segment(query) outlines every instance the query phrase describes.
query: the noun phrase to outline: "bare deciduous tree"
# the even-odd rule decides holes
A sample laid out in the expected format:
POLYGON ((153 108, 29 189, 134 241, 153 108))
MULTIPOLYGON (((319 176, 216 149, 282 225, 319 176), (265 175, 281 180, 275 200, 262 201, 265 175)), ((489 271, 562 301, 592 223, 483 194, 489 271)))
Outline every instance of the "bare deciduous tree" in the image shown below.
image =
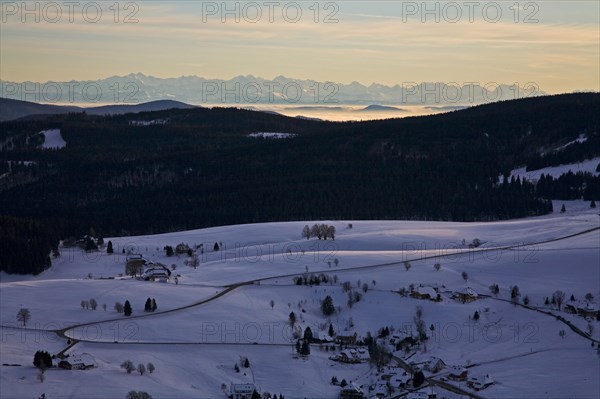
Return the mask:
POLYGON ((564 302, 565 297, 565 293, 563 291, 559 290, 558 290, 553 293, 553 299, 556 303, 560 312, 561 308, 561 307, 564 302))

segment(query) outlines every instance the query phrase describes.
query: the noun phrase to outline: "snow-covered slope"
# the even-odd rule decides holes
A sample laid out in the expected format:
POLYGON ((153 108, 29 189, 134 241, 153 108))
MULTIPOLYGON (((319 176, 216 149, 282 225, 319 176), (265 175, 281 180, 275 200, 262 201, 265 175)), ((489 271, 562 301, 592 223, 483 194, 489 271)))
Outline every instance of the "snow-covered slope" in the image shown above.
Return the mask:
MULTIPOLYGON (((570 171, 574 173, 581 172, 588 172, 596 175, 600 174, 600 172, 595 171, 600 163, 600 157, 589 159, 582 162, 549 167, 531 171, 526 171, 525 167, 515 169, 511 171, 509 179, 519 177, 531 181, 538 181, 542 174, 556 178, 570 171)), ((502 180, 502 175, 499 180, 502 180)))
MULTIPOLYGON (((335 240, 302 239, 300 234, 305 222, 238 225, 150 236, 111 238, 116 253, 85 253, 77 249, 63 249, 51 268, 38 276, 0 275, 0 363, 22 366, 0 366, 0 397, 29 398, 45 393, 48 398, 123 398, 131 389, 147 391, 156 398, 224 398, 230 383, 251 382, 262 392, 283 393, 286 398, 337 398, 341 388, 329 384, 332 376, 362 385, 365 391, 380 378, 370 364, 343 364, 328 359, 333 353, 314 344, 306 360, 295 355, 289 315, 293 310, 297 317, 296 330, 310 326, 315 335, 325 339, 330 322, 337 334, 364 336, 391 325, 394 331, 414 329, 415 308, 420 305, 431 338, 413 354, 414 359, 438 356, 449 365, 470 366, 469 375, 490 374, 496 383, 479 394, 484 397, 504 398, 527 397, 563 397, 596 398, 599 391, 599 358, 588 340, 551 315, 510 303, 510 287, 519 286, 521 302, 527 295, 530 307, 560 315, 584 332, 592 325, 594 339, 600 339, 600 323, 567 313, 543 302, 558 289, 577 298, 573 305, 582 305, 586 292, 594 295, 593 308, 600 297, 600 239, 598 214, 586 202, 566 202, 567 213, 493 223, 459 223, 391 221, 324 221, 337 229, 335 240), (87 371, 48 369, 45 382, 39 383, 32 362, 34 351, 41 349, 56 353, 67 347, 67 341, 49 330, 64 329, 67 336, 80 341, 66 353, 90 353, 98 366, 87 371), (126 258, 123 249, 173 268, 177 278, 165 283, 139 280, 124 276, 126 258), (397 291, 410 285, 429 284, 440 288, 440 303, 400 296, 397 291), (201 263, 196 269, 186 265, 187 255, 167 257, 163 246, 185 243, 196 250, 201 263), (157 368, 153 374, 128 374, 118 366, 128 358, 136 364, 152 362, 157 368), (312 273, 329 275, 329 282, 311 286, 295 286, 292 277, 312 273), (483 297, 466 304, 452 299, 452 292, 469 286, 483 297), (19 329, 14 316, 21 307, 28 308, 32 315, 26 330, 19 329), (322 298, 331 295, 337 312, 326 318, 320 310, 322 298), (134 312, 129 318, 113 310, 113 304, 130 300, 134 312), (344 281, 363 297, 349 308, 344 281), (155 298, 158 308, 154 313, 143 312, 146 298, 155 298), (98 310, 83 309, 79 302, 93 298, 99 303, 98 310), (499 296, 490 295, 489 285, 499 284, 499 296), (484 243, 478 248, 468 248, 475 237, 484 243), (247 356, 251 366, 245 369, 239 361, 247 356), (476 310, 480 315, 478 322, 471 319, 476 310), (439 272, 432 266, 440 262, 439 272)), ((458 398, 457 394, 435 387, 438 397, 458 398)))
POLYGON ((45 137, 44 143, 42 144, 42 148, 47 149, 58 149, 62 148, 66 146, 66 142, 61 135, 60 129, 53 129, 47 130, 41 132, 45 137))

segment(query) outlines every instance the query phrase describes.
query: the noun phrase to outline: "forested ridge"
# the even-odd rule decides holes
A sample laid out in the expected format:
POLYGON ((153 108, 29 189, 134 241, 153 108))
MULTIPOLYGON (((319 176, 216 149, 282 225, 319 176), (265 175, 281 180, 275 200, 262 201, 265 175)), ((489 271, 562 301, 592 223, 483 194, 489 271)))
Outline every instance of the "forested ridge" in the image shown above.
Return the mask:
POLYGON ((498 179, 516 166, 553 165, 559 159, 574 162, 599 155, 600 95, 580 93, 501 102, 433 116, 365 122, 323 122, 232 108, 173 110, 113 116, 93 116, 80 113, 0 123, 0 144, 12 142, 10 149, 0 150, 0 214, 0 259, 2 270, 25 273, 41 271, 40 256, 56 246, 59 237, 80 236, 92 228, 101 236, 146 234, 229 224, 293 220, 341 219, 409 219, 466 221, 507 219, 549 213, 554 195, 600 199, 599 179, 588 174, 560 183, 560 179, 544 180, 542 190, 519 179, 498 179), (37 133, 48 128, 59 128, 68 146, 60 150, 41 150, 37 133), (251 132, 293 132, 297 136, 285 139, 247 138, 251 132), (24 251, 23 236, 40 235, 34 250, 24 251), (569 145, 559 152, 547 151, 577 139, 584 134, 587 141, 569 145), (132 125, 131 121, 167 120, 166 124, 132 125), (577 184, 578 189, 562 190, 561 184, 577 184))

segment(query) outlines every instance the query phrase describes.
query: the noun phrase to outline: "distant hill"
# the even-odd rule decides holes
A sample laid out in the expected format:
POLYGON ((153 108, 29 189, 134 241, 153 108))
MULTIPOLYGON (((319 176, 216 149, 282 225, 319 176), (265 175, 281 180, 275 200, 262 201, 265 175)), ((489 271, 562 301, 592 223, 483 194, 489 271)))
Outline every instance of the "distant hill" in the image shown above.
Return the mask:
POLYGON ((396 107, 379 105, 373 104, 375 105, 370 105, 360 110, 357 111, 360 112, 365 112, 363 111, 370 112, 407 112, 404 109, 396 107))
MULTIPOLYGON (((105 237, 156 233, 222 225, 291 220, 394 220, 484 221, 541 215, 552 211, 551 199, 580 199, 600 201, 600 176, 585 174, 543 179, 543 184, 510 177, 510 172, 519 167, 540 168, 600 157, 600 94, 580 93, 503 101, 435 115, 356 122, 332 122, 311 120, 237 108, 190 108, 149 111, 134 115, 99 116, 89 112, 47 116, 43 119, 0 122, 0 207, 10 231, 39 231, 42 236, 33 243, 16 241, 0 254, 0 267, 12 262, 22 272, 36 271, 59 237, 80 236, 94 230, 105 237), (56 150, 42 149, 43 130, 58 129, 67 146, 56 150), (269 135, 280 132, 290 133, 285 140, 256 140, 248 137, 260 132, 269 135)), ((142 108, 116 108, 119 113, 142 108)))
POLYGON ((72 112, 80 112, 81 108, 74 106, 61 106, 45 104, 41 104, 30 102, 4 98, 0 98, 0 121, 13 120, 22 118, 31 115, 50 115, 67 113, 72 112))
POLYGON ((198 107, 181 102, 172 100, 158 100, 145 103, 132 105, 126 104, 109 105, 96 107, 87 108, 83 109, 89 114, 94 115, 106 115, 119 114, 134 113, 160 111, 172 109, 186 109, 196 108, 198 107))
POLYGON ((160 100, 139 104, 122 104, 93 107, 64 106, 49 104, 42 104, 31 102, 4 98, 0 98, 0 121, 14 120, 24 118, 34 118, 38 119, 50 115, 65 114, 75 112, 85 112, 91 115, 106 115, 168 110, 169 109, 184 109, 195 108, 195 106, 172 100, 160 100))

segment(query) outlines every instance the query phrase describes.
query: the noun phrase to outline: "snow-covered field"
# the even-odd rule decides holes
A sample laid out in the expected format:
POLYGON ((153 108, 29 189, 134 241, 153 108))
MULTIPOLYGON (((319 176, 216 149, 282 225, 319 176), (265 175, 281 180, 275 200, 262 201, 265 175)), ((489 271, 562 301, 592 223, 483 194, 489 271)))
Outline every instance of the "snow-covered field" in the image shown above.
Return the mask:
POLYGON ((62 148, 66 146, 66 141, 62 138, 61 134, 60 129, 50 129, 52 130, 47 130, 40 132, 45 135, 45 140, 43 144, 42 143, 42 148, 47 149, 58 149, 62 148))
MULTIPOLYGON (((509 179, 519 177, 531 181, 538 181, 542 174, 556 178, 570 171, 574 173, 583 172, 588 172, 594 175, 600 174, 600 173, 595 170, 600 163, 600 157, 595 158, 576 163, 543 168, 538 170, 526 171, 525 167, 515 169, 511 171, 509 179)), ((499 180, 503 180, 501 176, 499 180)))
MULTIPOLYGON (((412 360, 438 356, 448 365, 469 366, 469 375, 490 375, 496 383, 477 394, 486 398, 597 398, 600 393, 600 358, 588 337, 582 336, 553 316, 536 310, 549 311, 568 320, 584 333, 591 327, 594 340, 600 340, 600 322, 564 312, 565 304, 582 305, 586 292, 594 296, 591 306, 597 309, 600 295, 600 219, 597 211, 582 201, 565 201, 567 213, 492 223, 467 223, 388 221, 324 221, 336 227, 335 240, 301 239, 302 226, 315 222, 293 222, 230 226, 150 236, 110 238, 116 253, 85 253, 78 249, 63 249, 51 268, 38 276, 0 275, 0 364, 17 364, 21 366, 0 366, 0 398, 36 398, 43 393, 49 398, 124 398, 129 390, 145 390, 156 398, 226 398, 222 384, 252 382, 262 393, 283 394, 287 398, 338 398, 340 387, 329 384, 332 376, 362 385, 364 390, 380 380, 371 364, 343 364, 328 359, 336 352, 326 351, 314 343, 307 359, 295 355, 289 316, 292 310, 297 317, 296 330, 310 326, 315 335, 325 339, 330 322, 337 334, 365 336, 387 326, 396 331, 413 331, 416 306, 421 306, 430 337, 412 356, 412 360), (49 331, 71 327, 64 334, 78 341, 67 353, 90 353, 98 366, 87 371, 48 369, 41 384, 31 360, 39 348, 56 354, 67 347, 67 339, 49 331), (125 250, 142 254, 143 258, 175 268, 168 283, 137 280, 125 275, 125 250), (411 285, 430 284, 439 286, 440 303, 400 296, 396 291, 411 285), (188 255, 166 257, 164 247, 183 243, 205 250, 195 250, 201 264, 195 269, 187 265, 188 255), (329 282, 311 286, 294 286, 293 276, 312 273, 329 275, 329 282), (154 374, 128 374, 119 367, 127 359, 135 364, 152 362, 156 367, 154 374), (465 304, 452 299, 452 292, 469 286, 483 297, 465 304), (567 295, 562 310, 543 302, 559 289, 567 295), (15 317, 19 308, 28 308, 32 314, 26 330, 20 329, 15 317), (347 282, 363 297, 350 308, 342 283, 347 282), (327 318, 321 313, 321 301, 329 294, 338 311, 327 318), (114 303, 130 300, 133 312, 129 318, 113 310, 114 303), (527 295, 530 308, 510 303, 510 288, 518 285, 521 304, 527 295), (154 313, 143 312, 146 298, 155 298, 158 308, 154 313), (79 302, 93 298, 99 303, 97 310, 83 309, 79 302), (468 248, 475 237, 484 243, 477 248, 468 248), (489 285, 498 285, 501 293, 492 296, 489 285), (249 358, 250 368, 241 366, 241 357, 249 358), (471 319, 476 310, 480 320, 471 319), (440 262, 439 272, 432 266, 440 262), (219 242, 220 251, 212 249, 219 242)), ((435 387, 438 397, 456 398, 460 395, 435 387)), ((465 382, 453 384, 471 393, 465 382)), ((564 202, 555 202, 555 210, 564 202)))

